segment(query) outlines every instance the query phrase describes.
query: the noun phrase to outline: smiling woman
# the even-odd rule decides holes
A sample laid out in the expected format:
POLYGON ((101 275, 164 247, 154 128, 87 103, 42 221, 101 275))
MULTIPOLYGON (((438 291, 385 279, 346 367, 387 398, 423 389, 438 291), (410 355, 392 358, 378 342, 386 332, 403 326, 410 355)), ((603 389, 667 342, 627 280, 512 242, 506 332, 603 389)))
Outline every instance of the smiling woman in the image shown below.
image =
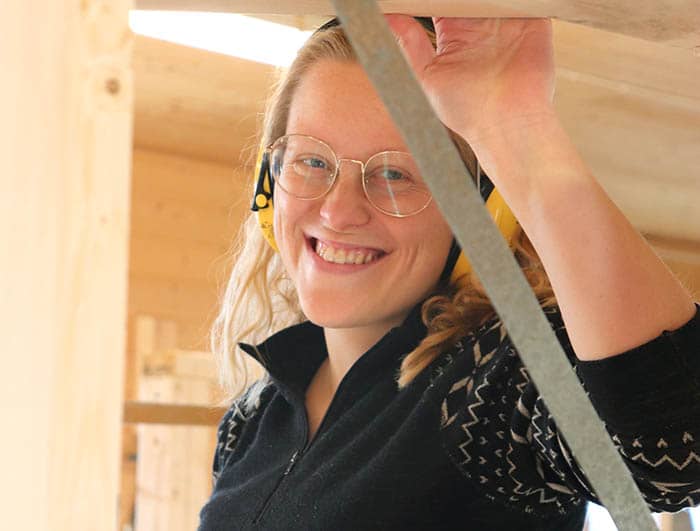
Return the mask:
MULTIPOLYGON (((393 327, 400 324, 417 301, 422 300, 435 290, 452 241, 452 234, 434 202, 421 207, 412 215, 397 217, 381 211, 369 201, 366 192, 369 175, 354 163, 339 165, 331 188, 319 199, 302 200, 284 191, 282 180, 275 204, 275 236, 283 263, 296 289, 304 314, 313 322, 324 328, 328 350, 342 353, 343 361, 334 367, 337 383, 355 359, 393 327), (308 243, 313 238, 335 257, 340 253, 374 253, 377 257, 366 265, 337 264, 320 257, 308 243)), ((379 151, 406 151, 400 136, 359 64, 333 61, 317 61, 305 74, 295 91, 285 131, 292 134, 307 134, 323 139, 339 153, 341 159, 370 160, 379 151)), ((407 197, 395 198, 403 206, 407 197)))
MULTIPOLYGON (((379 97, 359 65, 341 28, 334 20, 312 35, 280 82, 266 112, 254 211, 245 226, 240 249, 212 335, 224 383, 234 400, 220 425, 212 497, 202 510, 200 529, 509 529, 582 529, 586 501, 596 499, 474 275, 452 276, 460 250, 379 97), (265 377, 250 385, 241 356, 251 356, 265 368, 265 377)), ((477 157, 513 208, 524 229, 511 237, 514 252, 562 345, 580 375, 652 508, 671 511, 698 500, 698 403, 700 320, 687 293, 627 231, 563 135, 548 102, 553 86, 549 22, 437 20, 437 39, 430 19, 390 18, 391 24, 442 121, 449 127, 467 168, 479 176, 477 157), (592 308, 611 306, 596 287, 611 289, 621 268, 644 289, 662 294, 653 326, 675 328, 645 342, 646 313, 635 315, 634 333, 616 334, 620 325, 588 318, 592 308), (600 244, 581 237, 575 245, 590 252, 590 260, 567 261, 554 251, 571 247, 556 228, 567 219, 571 233, 599 234, 600 244), (549 218, 536 208, 567 197, 566 211, 549 218), (622 258, 609 250, 608 234, 623 236, 622 258)))

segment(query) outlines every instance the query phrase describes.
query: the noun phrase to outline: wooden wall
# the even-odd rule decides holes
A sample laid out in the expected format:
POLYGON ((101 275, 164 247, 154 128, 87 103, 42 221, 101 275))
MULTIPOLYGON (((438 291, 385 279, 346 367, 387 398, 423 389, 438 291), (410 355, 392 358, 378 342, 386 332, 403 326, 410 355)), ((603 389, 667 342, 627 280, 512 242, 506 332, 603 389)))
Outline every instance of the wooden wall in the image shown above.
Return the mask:
POLYGON ((125 336, 132 86, 131 53, 132 41, 127 24, 131 0, 57 2, 53 0, 25 0, 0 3, 0 119, 0 336, 3 342, 0 393, 2 436, 0 502, 3 529, 29 531, 114 530, 117 514, 123 352, 125 336))
MULTIPOLYGON (((254 132, 269 86, 273 68, 249 62, 251 77, 244 80, 230 74, 245 61, 137 36, 134 50, 135 83, 131 234, 129 243, 128 340, 125 359, 126 372, 125 399, 175 404, 190 403, 212 405, 219 397, 205 390, 216 379, 213 362, 205 365, 197 379, 170 372, 153 374, 143 368, 148 359, 172 351, 199 356, 209 349, 208 334, 231 263, 229 250, 250 203, 246 190, 253 171, 246 166, 255 152, 254 132)), ((133 526, 144 531, 193 528, 199 508, 209 494, 212 453, 215 441, 215 427, 199 427, 125 424, 123 434, 120 530, 125 531, 133 526)))
POLYGON ((142 314, 175 322, 177 329, 177 349, 202 350, 208 348, 207 333, 216 310, 216 303, 230 263, 228 252, 249 203, 249 198, 242 195, 248 175, 232 166, 171 153, 153 151, 136 146, 133 153, 132 209, 130 248, 128 316, 132 324, 135 316, 142 314))
MULTIPOLYGON (((127 399, 162 403, 212 405, 218 397, 210 389, 216 380, 213 358, 206 367, 207 374, 190 378, 185 374, 144 372, 144 362, 168 350, 187 351, 208 351, 208 334, 231 262, 229 249, 249 205, 242 193, 248 174, 232 165, 136 146, 133 151, 132 206, 129 269, 127 376, 125 395, 127 399), (144 323, 151 323, 151 331, 144 331, 144 323)), ((215 442, 215 427, 125 425, 123 432, 123 449, 121 523, 122 530, 133 524, 138 531, 190 529, 196 525, 198 510, 209 494, 211 458, 215 442)))

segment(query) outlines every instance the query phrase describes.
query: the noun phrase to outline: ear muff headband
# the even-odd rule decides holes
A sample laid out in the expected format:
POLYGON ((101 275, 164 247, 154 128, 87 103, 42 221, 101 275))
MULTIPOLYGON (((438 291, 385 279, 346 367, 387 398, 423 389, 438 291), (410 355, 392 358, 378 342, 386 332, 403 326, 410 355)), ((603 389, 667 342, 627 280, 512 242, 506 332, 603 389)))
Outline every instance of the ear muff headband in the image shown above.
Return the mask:
MULTIPOLYGON (((274 251, 278 251, 274 236, 273 224, 274 210, 273 200, 274 182, 270 172, 269 150, 262 148, 258 155, 256 166, 256 183, 251 210, 256 212, 258 222, 264 237, 274 251)), ((481 169, 477 161, 477 184, 488 211, 508 244, 512 249, 520 227, 514 215, 500 194, 486 174, 481 172, 481 169)), ((455 284, 464 285, 467 281, 471 266, 466 256, 460 251, 450 275, 450 282, 455 284)))

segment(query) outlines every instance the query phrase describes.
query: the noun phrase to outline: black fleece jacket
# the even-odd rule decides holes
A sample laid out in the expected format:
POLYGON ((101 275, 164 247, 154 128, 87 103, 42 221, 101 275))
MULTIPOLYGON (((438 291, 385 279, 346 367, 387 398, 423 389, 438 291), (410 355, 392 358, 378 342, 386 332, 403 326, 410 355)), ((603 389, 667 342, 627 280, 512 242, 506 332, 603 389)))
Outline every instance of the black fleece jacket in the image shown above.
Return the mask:
MULTIPOLYGON (((402 359, 426 334, 417 306, 400 327, 394 328, 353 365, 340 384, 314 439, 309 441, 304 396, 308 384, 327 354, 322 329, 308 322, 281 331, 257 347, 243 347, 265 367, 271 377, 254 406, 246 409, 243 397, 235 402, 221 421, 214 463, 214 491, 200 514, 200 531, 259 529, 270 530, 581 530, 585 514, 585 500, 596 500, 497 317, 464 338, 455 348, 439 356, 405 388, 399 391, 395 380, 402 359)), ((652 510, 672 511, 700 502, 700 313, 677 331, 667 332, 639 347, 603 361, 577 362, 557 307, 545 313, 652 510)))

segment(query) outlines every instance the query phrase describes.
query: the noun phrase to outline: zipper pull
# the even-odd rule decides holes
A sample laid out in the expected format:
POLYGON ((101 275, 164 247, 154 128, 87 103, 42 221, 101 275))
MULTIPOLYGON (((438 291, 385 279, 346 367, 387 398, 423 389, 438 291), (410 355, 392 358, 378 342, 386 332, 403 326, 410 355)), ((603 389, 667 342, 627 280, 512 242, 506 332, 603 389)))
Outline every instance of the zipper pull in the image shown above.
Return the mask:
POLYGON ((292 455, 288 465, 283 474, 283 476, 287 476, 290 473, 296 462, 299 454, 299 450, 295 451, 293 455, 292 455))

